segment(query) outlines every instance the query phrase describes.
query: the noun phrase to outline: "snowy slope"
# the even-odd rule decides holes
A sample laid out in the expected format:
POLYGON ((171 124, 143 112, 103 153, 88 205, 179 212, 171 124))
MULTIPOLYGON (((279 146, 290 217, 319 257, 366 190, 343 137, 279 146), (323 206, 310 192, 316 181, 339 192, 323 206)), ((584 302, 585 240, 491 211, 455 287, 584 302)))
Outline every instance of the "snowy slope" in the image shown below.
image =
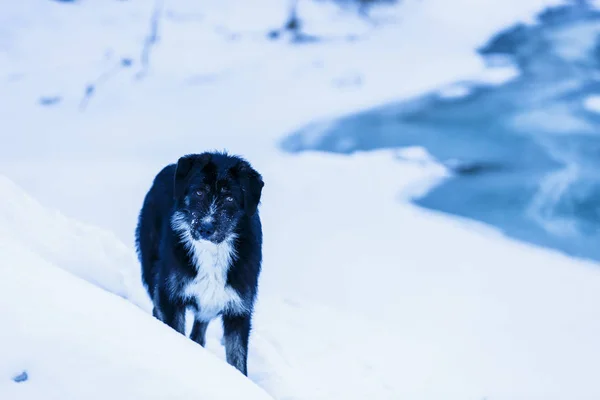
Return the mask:
POLYGON ((4 267, 0 269, 1 289, 0 310, 3 320, 0 348, 2 354, 0 390, 3 399, 127 399, 131 398, 228 399, 234 398, 269 399, 265 393, 229 366, 123 300, 107 293, 68 274, 33 253, 21 244, 2 238, 1 248, 4 267), (19 383, 11 381, 25 371, 29 379, 19 383), (6 268, 7 263, 19 268, 6 268))
POLYGON ((124 296, 129 297, 119 279, 111 275, 110 270, 120 265, 130 254, 121 250, 124 246, 106 234, 57 217, 53 213, 46 211, 3 178, 0 191, 3 201, 20 205, 18 210, 1 207, 0 253, 2 257, 0 271, 0 314, 2 318, 2 330, 0 334, 0 398, 5 399, 129 399, 133 398, 224 399, 238 398, 269 399, 267 395, 235 370, 192 342, 185 339, 131 303, 72 275, 66 271, 84 271, 85 277, 124 296), (15 377, 24 378, 23 373, 27 374, 26 381, 14 382, 15 377), (36 233, 26 237, 20 229, 36 233), (41 247, 39 238, 47 238, 41 247), (101 260, 109 271, 102 269, 101 260))
POLYGON ((56 265, 93 284, 129 300, 146 311, 150 310, 150 303, 139 280, 139 266, 134 253, 110 233, 96 228, 84 225, 66 217, 57 211, 49 211, 20 189, 4 176, 0 176, 0 215, 2 219, 0 226, 0 236, 23 244, 32 252, 51 264, 56 265))
MULTIPOLYGON (((137 303, 132 241, 137 211, 156 171, 185 152, 224 147, 249 157, 266 180, 262 210, 265 234, 265 263, 249 361, 250 378, 276 399, 539 399, 597 399, 600 395, 596 374, 600 357, 600 275, 597 266, 511 241, 484 227, 417 209, 402 200, 425 190, 448 173, 413 149, 401 159, 389 151, 343 157, 312 154, 280 155, 275 144, 285 134, 317 117, 327 117, 428 90, 469 75, 504 80, 512 71, 486 69, 473 50, 499 29, 557 1, 441 0, 407 1, 373 25, 334 10, 305 4, 302 12, 312 33, 328 31, 321 42, 299 46, 265 39, 267 31, 280 25, 286 10, 279 1, 165 1, 147 71, 140 62, 145 40, 151 32, 154 3, 140 0, 121 2, 84 1, 68 4, 39 0, 6 3, 0 16, 0 119, 8 129, 0 129, 0 171, 48 207, 56 208, 69 217, 110 230, 125 243, 120 245, 112 236, 43 211, 20 194, 1 203, 10 212, 0 215, 13 223, 0 230, 3 245, 0 317, 16 322, 1 333, 3 350, 22 349, 1 364, 2 381, 38 364, 44 380, 0 386, 0 390, 19 390, 20 398, 35 398, 36 389, 55 394, 81 395, 83 388, 68 380, 71 370, 53 368, 62 359, 86 381, 95 370, 125 385, 123 394, 140 394, 139 381, 122 381, 113 369, 147 381, 182 383, 182 394, 213 390, 226 373, 204 380, 194 370, 214 369, 208 353, 167 332, 144 312, 57 269, 61 268, 137 303), (103 330, 107 351, 132 356, 116 361, 89 344, 91 328, 103 330), (45 315, 58 314, 62 322, 76 315, 82 326, 31 320, 41 305, 45 315), (36 231, 30 214, 57 229, 55 242, 46 241, 46 231, 36 231), (51 300, 36 307, 28 293, 37 290, 51 300), (91 361, 83 368, 74 354, 86 350, 91 361), (165 358, 156 371, 148 354, 165 358), (9 261, 22 257, 25 267, 19 270, 9 261), (74 328, 83 339, 66 342, 74 328), (357 34, 360 40, 339 40, 347 34, 357 34), (149 352, 148 342, 157 340, 161 345, 149 352), (69 302, 73 294, 82 296, 81 304, 69 302), (179 363, 198 366, 182 372, 179 363), (30 291, 15 291, 18 284, 30 291)), ((211 326, 207 350, 223 359, 217 324, 211 326)), ((146 397, 162 399, 171 386, 163 386, 146 397)), ((249 383, 236 382, 230 390, 258 390, 249 383)))
MULTIPOLYGON (((128 262, 133 253, 104 231, 78 223, 42 206, 3 176, 0 191, 4 204, 0 209, 0 253, 2 260, 0 271, 0 311, 4 328, 0 336, 0 396, 10 399, 73 399, 186 398, 228 399, 242 397, 252 399, 270 398, 225 363, 220 340, 221 331, 218 323, 211 324, 207 348, 221 360, 152 318, 144 292, 138 299, 142 309, 126 301, 142 289, 138 278, 125 287, 120 277, 138 273, 137 264, 128 262), (26 381, 13 382, 23 377, 25 371, 26 381)), ((351 390, 355 396, 366 397, 377 387, 383 399, 394 398, 393 381, 372 371, 372 366, 381 361, 377 353, 357 351, 355 343, 370 341, 377 322, 306 302, 299 304, 289 299, 268 296, 259 302, 250 349, 250 378, 277 398, 300 399, 322 399, 348 395, 347 380, 354 380, 351 390), (347 341, 337 339, 358 322, 347 341), (327 325, 334 319, 338 322, 334 328, 327 325)), ((378 338, 391 340, 392 335, 380 326, 378 338)))

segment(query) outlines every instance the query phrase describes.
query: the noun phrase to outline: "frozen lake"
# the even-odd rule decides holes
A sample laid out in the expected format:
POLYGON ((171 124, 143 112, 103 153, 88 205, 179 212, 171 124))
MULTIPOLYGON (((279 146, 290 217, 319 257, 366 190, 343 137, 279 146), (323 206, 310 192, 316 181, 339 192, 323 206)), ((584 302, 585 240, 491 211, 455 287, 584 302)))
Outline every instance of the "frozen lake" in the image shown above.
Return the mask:
POLYGON ((492 37, 479 51, 492 70, 515 70, 513 76, 501 82, 469 81, 453 83, 437 92, 379 107, 331 121, 320 121, 303 128, 283 140, 281 147, 290 152, 313 150, 346 154, 377 149, 422 146, 438 161, 455 173, 415 202, 424 207, 473 219, 493 225, 512 237, 581 257, 600 261, 600 12, 580 4, 546 9, 532 24, 514 26, 492 37))

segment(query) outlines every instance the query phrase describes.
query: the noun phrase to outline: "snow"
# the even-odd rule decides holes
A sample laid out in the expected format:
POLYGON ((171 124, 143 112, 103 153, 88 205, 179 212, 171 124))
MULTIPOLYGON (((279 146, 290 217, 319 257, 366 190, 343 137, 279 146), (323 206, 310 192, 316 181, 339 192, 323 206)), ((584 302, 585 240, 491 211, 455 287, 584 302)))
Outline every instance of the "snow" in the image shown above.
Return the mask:
MULTIPOLYGON (((162 324, 130 303, 72 275, 28 248, 29 244, 2 234, 0 244, 3 266, 0 270, 0 311, 3 323, 0 345, 2 360, 0 364, 0 393, 3 399, 84 399, 176 398, 185 399, 200 398, 219 399, 244 398, 261 400, 270 398, 264 391, 244 378, 241 374, 206 351, 162 324), (21 382, 12 381, 23 373, 27 373, 27 379, 21 382), (210 378, 201 375, 200 371, 210 372, 210 378)), ((62 236, 64 242, 76 244, 79 240, 77 234, 69 237, 62 236)), ((49 237, 53 234, 50 225, 45 232, 49 237)), ((3 191, 5 197, 15 193, 3 191)), ((94 257, 96 253, 90 252, 87 256, 94 257)))
POLYGON ((585 110, 595 113, 600 113, 600 95, 590 95, 584 100, 584 104, 583 105, 585 110))
POLYGON ((455 84, 442 88, 438 92, 438 97, 445 99, 454 99, 463 98, 467 96, 472 93, 471 89, 468 86, 459 84, 455 84))
POLYGON ((299 12, 308 34, 325 35, 321 41, 296 46, 266 39, 267 32, 282 25, 287 6, 276 0, 200 2, 183 0, 164 2, 157 22, 157 42, 150 47, 148 69, 138 63, 156 5, 152 2, 76 2, 69 4, 40 0, 24 0, 4 5, 0 21, 0 119, 3 123, 0 152, 0 319, 0 399, 151 398, 270 398, 296 400, 394 398, 589 399, 600 397, 595 371, 600 367, 600 271, 596 265, 513 241, 485 226, 422 210, 405 201, 424 192, 450 172, 430 159, 423 149, 358 153, 349 157, 320 154, 284 155, 275 146, 284 134, 317 118, 334 116, 477 77, 511 78, 510 68, 494 74, 473 51, 497 30, 558 2, 535 0, 447 0, 406 1, 394 8, 378 10, 370 24, 328 5, 304 4, 299 12), (263 274, 250 348, 249 379, 245 379, 225 363, 218 322, 210 325, 206 351, 152 319, 133 250, 133 230, 143 197, 158 169, 185 153, 222 147, 246 156, 262 174, 266 182, 261 210, 265 235, 263 274), (61 99, 48 106, 40 105, 40 97, 61 99), (28 379, 18 383, 12 380, 25 371, 28 379), (87 86, 95 89, 82 106, 87 86))
POLYGON ((142 286, 140 286, 136 255, 110 232, 82 224, 75 220, 66 217, 58 211, 50 212, 5 177, 0 175, 0 208, 3 222, 0 226, 0 236, 24 245, 48 263, 59 266, 63 269, 97 286, 129 300, 143 309, 149 310, 150 304, 142 286))

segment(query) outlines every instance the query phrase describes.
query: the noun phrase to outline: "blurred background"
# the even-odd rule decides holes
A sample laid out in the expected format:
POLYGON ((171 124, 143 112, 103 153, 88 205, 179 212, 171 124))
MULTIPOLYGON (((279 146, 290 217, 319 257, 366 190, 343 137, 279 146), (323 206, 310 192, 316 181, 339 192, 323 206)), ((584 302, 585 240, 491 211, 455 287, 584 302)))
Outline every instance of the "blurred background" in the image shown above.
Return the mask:
MULTIPOLYGON (((70 183, 49 182, 39 174, 38 163, 58 170, 52 176, 69 181, 74 178, 66 162, 112 161, 129 165, 135 157, 140 163, 155 155, 169 160, 192 146, 241 149, 274 147, 271 138, 284 153, 315 151, 340 154, 421 146, 450 176, 413 201, 420 206, 490 224, 511 237, 579 257, 596 260, 600 257, 597 159, 600 151, 597 130, 600 107, 599 78, 598 10, 588 1, 459 2, 369 0, 275 1, 259 0, 248 6, 229 1, 208 4, 186 1, 137 2, 133 1, 26 1, 5 6, 1 18, 3 129, 2 163, 15 179, 39 195, 59 186, 49 202, 65 207, 74 194, 65 190, 70 183), (247 116, 261 123, 241 128, 232 122, 247 116), (274 135, 256 134, 265 124, 270 131, 281 127, 274 135), (51 123, 60 136, 45 131, 51 123), (52 157, 52 166, 43 160, 52 157)), ((78 202, 86 202, 110 181, 78 188, 78 202)), ((105 224, 111 217, 101 213, 91 222, 105 224)), ((77 217, 90 218, 78 212, 79 204, 67 205, 77 217)))
POLYGON ((600 157, 599 117, 600 107, 600 69, 599 12, 585 1, 542 9, 533 24, 516 23, 491 35, 477 49, 477 53, 491 69, 507 69, 506 75, 497 82, 465 78, 450 83, 445 87, 399 101, 394 101, 331 121, 310 124, 282 140, 282 148, 291 152, 314 150, 345 154, 361 151, 412 146, 424 147, 436 160, 448 168, 453 176, 414 201, 419 205, 491 224, 510 236, 532 243, 557 249, 572 255, 598 260, 600 256, 600 178, 598 161, 600 157))

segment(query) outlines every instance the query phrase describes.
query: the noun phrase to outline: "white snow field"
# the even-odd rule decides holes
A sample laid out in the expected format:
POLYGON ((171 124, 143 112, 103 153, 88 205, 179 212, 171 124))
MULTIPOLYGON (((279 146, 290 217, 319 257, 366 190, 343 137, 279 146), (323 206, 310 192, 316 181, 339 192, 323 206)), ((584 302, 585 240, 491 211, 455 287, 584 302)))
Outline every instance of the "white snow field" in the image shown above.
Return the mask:
POLYGON ((300 1, 300 16, 306 20, 306 31, 323 38, 315 43, 291 44, 287 39, 267 40, 266 32, 283 24, 288 2, 276 0, 225 0, 103 1, 1 0, 0 17, 0 399, 262 399, 297 400, 396 399, 583 400, 600 398, 600 269, 595 265, 510 240, 482 225, 422 210, 406 202, 449 174, 420 148, 341 156, 318 154, 286 155, 277 150, 278 139, 316 118, 330 117, 448 85, 453 81, 473 76, 499 82, 515 73, 486 68, 473 50, 500 29, 517 21, 528 21, 539 10, 560 1, 526 0, 410 0, 375 13, 369 22, 326 2, 300 1), (133 234, 139 207, 155 173, 182 154, 217 148, 246 156, 264 176, 266 184, 261 209, 265 239, 263 273, 250 347, 248 380, 224 362, 219 323, 211 324, 206 351, 152 318, 133 248, 133 234))

